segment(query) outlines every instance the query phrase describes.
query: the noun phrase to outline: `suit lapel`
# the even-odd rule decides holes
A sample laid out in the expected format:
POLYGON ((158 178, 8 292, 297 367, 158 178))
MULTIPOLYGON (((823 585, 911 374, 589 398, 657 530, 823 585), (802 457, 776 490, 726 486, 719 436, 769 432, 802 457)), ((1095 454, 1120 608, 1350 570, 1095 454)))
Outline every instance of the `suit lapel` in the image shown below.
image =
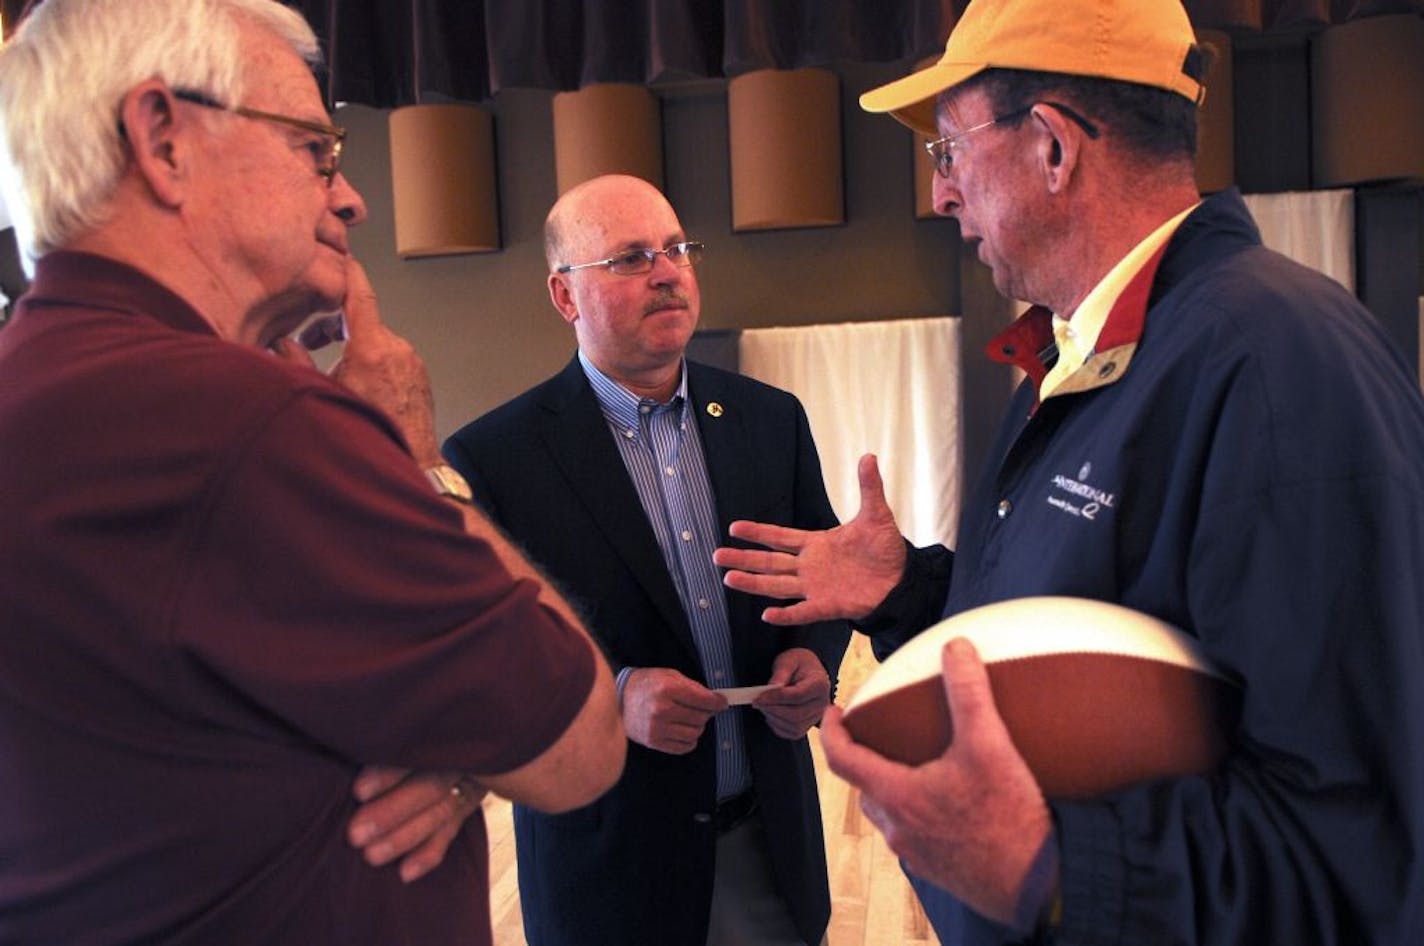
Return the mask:
POLYGON ((689 391, 702 440, 709 476, 717 503, 718 520, 722 531, 719 541, 725 540, 727 526, 732 520, 750 518, 755 515, 755 475, 756 459, 753 455, 748 427, 750 406, 727 385, 724 378, 688 361, 689 391))
POLYGON ((695 659, 696 653, 689 625, 667 566, 627 470, 613 442, 606 421, 576 357, 548 389, 541 406, 547 411, 542 433, 553 458, 570 487, 669 626, 673 628, 695 659))
MULTIPOLYGON (((755 454, 750 429, 754 407, 748 400, 744 388, 734 389, 725 376, 688 361, 689 391, 702 440, 709 476, 716 502, 719 528, 718 545, 726 541, 728 524, 737 519, 756 519, 759 512, 756 474, 760 465, 755 454)), ((758 617, 762 603, 753 596, 724 591, 734 655, 743 652, 742 637, 745 633, 761 634, 767 630, 758 617)))

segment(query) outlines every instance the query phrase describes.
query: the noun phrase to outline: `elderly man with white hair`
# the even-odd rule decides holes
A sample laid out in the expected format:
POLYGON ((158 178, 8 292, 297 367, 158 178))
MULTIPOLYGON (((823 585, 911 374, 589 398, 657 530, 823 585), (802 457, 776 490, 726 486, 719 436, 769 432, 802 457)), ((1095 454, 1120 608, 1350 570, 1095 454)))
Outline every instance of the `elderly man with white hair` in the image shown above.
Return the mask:
POLYGON ((619 777, 625 751, 611 673, 568 605, 474 508, 458 475, 440 463, 424 366, 383 324, 346 238, 366 208, 338 168, 344 132, 331 124, 310 68, 319 55, 313 33, 297 14, 270 0, 51 0, 35 9, 0 53, 0 181, 35 279, 0 338, 0 614, 0 942, 22 944, 489 944, 486 840, 475 802, 486 787, 532 807, 561 812, 590 802, 619 777), (349 342, 330 379, 287 336, 313 313, 344 307, 349 342), (411 822, 374 842, 371 826, 390 824, 355 807, 396 797, 411 822), (371 866, 414 843, 415 866, 371 866))

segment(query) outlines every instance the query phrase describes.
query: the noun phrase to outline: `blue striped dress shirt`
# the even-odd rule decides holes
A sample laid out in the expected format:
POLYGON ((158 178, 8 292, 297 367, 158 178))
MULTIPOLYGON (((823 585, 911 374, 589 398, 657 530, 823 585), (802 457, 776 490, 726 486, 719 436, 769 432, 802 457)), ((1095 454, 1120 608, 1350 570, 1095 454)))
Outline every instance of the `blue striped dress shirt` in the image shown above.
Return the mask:
MULTIPOLYGON (((663 405, 650 398, 638 398, 598 370, 580 350, 578 355, 650 523, 688 619, 708 687, 737 687, 724 591, 712 554, 720 539, 716 510, 697 424, 691 414, 684 364, 675 396, 663 405)), ((717 743, 717 798, 721 800, 740 794, 751 787, 751 775, 742 734, 740 710, 732 707, 713 718, 717 743)), ((635 668, 623 668, 617 677, 620 695, 628 676, 635 668)))

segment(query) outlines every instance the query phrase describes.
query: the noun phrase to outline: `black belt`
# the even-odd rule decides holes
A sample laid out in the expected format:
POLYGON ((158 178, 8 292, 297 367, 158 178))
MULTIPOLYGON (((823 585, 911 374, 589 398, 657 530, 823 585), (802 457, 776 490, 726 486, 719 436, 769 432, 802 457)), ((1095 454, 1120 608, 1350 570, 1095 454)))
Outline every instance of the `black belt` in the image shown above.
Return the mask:
POLYGON ((713 818, 716 831, 719 835, 727 833, 740 825, 755 813, 757 805, 755 792, 750 790, 741 794, 719 802, 716 806, 713 818))

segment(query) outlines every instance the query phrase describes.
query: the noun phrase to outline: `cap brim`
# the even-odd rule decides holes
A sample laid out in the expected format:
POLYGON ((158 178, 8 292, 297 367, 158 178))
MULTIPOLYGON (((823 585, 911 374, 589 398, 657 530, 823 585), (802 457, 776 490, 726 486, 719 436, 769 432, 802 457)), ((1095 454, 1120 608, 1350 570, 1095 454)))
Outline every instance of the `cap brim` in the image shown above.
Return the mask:
POLYGON ((863 94, 858 101, 862 109, 874 113, 888 113, 919 134, 931 139, 939 138, 935 114, 935 99, 939 93, 960 83, 986 68, 983 64, 951 63, 940 62, 863 94))

